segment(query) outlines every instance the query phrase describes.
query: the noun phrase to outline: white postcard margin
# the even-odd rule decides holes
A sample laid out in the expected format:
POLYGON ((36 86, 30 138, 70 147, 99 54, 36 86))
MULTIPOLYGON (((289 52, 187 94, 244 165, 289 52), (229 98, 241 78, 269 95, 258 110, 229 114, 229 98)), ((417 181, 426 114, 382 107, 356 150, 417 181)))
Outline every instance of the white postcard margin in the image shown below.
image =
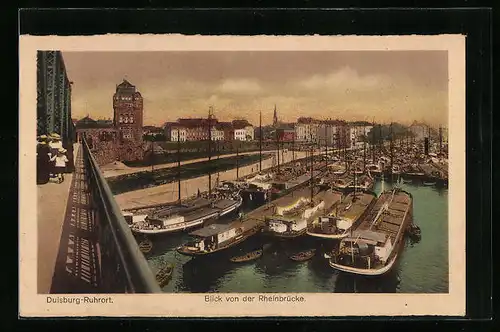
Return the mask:
POLYGON ((19 214, 19 314, 23 317, 101 316, 132 317, 221 317, 312 316, 389 316, 416 315, 461 316, 465 315, 465 146, 465 35, 409 36, 204 36, 158 35, 142 35, 58 36, 21 36, 19 45, 20 93, 19 214), (89 304, 83 302, 86 296, 91 299, 93 295, 63 295, 67 298, 80 298, 80 304, 48 303, 48 294, 37 294, 37 190, 35 178, 36 100, 36 50, 87 51, 131 51, 246 50, 261 51, 296 50, 448 50, 449 70, 449 280, 449 294, 368 294, 284 293, 276 295, 303 297, 304 301, 268 302, 258 301, 259 294, 219 294, 224 301, 215 303, 205 301, 205 294, 147 294, 94 295, 100 299, 110 298, 113 303, 89 304), (225 296, 236 296, 241 300, 237 303, 226 302, 225 296))

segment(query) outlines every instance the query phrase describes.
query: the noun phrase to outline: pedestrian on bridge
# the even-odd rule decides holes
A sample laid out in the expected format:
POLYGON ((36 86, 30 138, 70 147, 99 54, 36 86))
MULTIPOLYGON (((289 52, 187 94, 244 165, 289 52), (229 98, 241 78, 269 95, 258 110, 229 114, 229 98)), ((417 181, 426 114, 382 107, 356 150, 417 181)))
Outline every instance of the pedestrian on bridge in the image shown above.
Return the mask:
POLYGON ((57 175, 58 181, 58 183, 62 183, 64 180, 64 175, 66 168, 66 163, 70 161, 68 159, 65 154, 67 150, 63 148, 61 148, 56 152, 58 153, 49 160, 54 161, 55 161, 54 170, 54 174, 57 175))
POLYGON ((37 184, 44 184, 48 183, 50 176, 51 169, 50 154, 50 149, 47 143, 47 135, 42 135, 38 138, 37 151, 37 184))

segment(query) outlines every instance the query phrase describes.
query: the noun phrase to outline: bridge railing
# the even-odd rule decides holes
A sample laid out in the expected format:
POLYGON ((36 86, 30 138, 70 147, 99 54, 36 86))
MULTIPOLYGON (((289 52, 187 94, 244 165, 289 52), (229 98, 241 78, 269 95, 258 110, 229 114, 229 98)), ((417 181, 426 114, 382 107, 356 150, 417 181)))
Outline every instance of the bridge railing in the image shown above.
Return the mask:
POLYGON ((99 246, 100 287, 104 293, 161 293, 160 288, 128 225, 94 157, 91 152, 85 138, 82 142, 83 161, 84 160, 97 233, 99 246))

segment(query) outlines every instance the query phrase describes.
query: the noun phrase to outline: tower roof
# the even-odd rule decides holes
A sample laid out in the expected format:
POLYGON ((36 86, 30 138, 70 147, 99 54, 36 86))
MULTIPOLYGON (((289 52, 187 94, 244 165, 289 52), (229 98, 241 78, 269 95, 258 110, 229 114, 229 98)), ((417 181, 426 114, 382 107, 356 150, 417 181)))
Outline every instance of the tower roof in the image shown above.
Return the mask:
POLYGON ((127 94, 135 93, 136 91, 136 87, 130 83, 130 82, 125 79, 123 79, 123 81, 119 84, 116 87, 116 92, 123 92, 127 94))
POLYGON ((130 83, 130 82, 125 79, 123 79, 122 83, 121 83, 116 87, 121 88, 131 88, 136 87, 130 83))

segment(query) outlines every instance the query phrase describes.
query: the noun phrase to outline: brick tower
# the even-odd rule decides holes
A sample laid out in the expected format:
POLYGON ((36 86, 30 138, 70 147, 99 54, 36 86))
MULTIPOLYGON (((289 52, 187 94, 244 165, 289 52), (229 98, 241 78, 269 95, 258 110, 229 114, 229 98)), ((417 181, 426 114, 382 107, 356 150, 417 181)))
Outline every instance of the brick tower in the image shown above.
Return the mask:
POLYGON ((143 99, 141 95, 131 83, 124 79, 123 82, 116 86, 116 91, 113 97, 114 121, 114 126, 119 130, 121 142, 129 142, 138 143, 142 142, 143 112, 143 99))

